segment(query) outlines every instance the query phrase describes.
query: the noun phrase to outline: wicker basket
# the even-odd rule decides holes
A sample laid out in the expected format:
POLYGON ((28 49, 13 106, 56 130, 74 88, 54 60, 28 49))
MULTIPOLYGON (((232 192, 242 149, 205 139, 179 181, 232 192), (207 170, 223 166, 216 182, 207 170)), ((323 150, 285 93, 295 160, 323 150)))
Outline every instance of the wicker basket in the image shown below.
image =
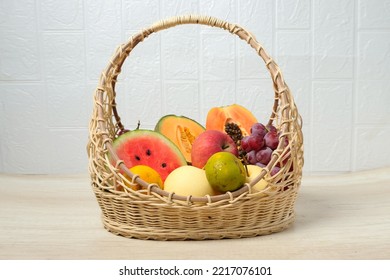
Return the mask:
POLYGON ((92 188, 102 212, 102 220, 105 228, 115 234, 131 238, 163 240, 193 240, 249 237, 279 232, 290 226, 294 220, 294 206, 300 184, 303 164, 303 138, 301 130, 302 122, 289 89, 285 83, 280 69, 250 32, 239 26, 208 16, 185 15, 172 18, 158 22, 134 35, 128 42, 119 46, 102 75, 94 95, 94 108, 91 120, 88 147, 89 166, 92 188), (153 33, 183 24, 199 24, 224 29, 244 40, 252 47, 263 60, 271 75, 275 92, 274 103, 269 122, 281 130, 279 145, 273 154, 270 162, 259 176, 235 192, 228 192, 222 195, 199 197, 186 197, 167 192, 145 182, 130 172, 113 150, 112 143, 119 131, 124 129, 117 112, 115 100, 115 84, 123 63, 135 46, 153 33), (253 192, 251 187, 263 178, 268 180, 268 187, 260 192, 253 192), (129 183, 137 183, 145 187, 145 191, 134 191, 125 185, 129 183), (282 162, 281 170, 274 176, 270 176, 270 169, 282 162), (110 162, 108 154, 117 161, 114 167, 110 162), (123 174, 129 175, 133 182, 127 181, 123 174))

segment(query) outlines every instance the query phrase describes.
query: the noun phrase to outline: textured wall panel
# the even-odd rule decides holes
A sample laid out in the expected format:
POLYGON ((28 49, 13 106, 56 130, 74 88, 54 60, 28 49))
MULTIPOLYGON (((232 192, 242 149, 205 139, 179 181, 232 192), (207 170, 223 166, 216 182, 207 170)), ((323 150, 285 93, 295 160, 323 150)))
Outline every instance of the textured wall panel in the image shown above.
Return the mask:
POLYGON ((343 1, 333 0, 329 1, 325 0, 318 0, 314 2, 314 22, 313 47, 314 67, 313 72, 315 78, 333 78, 337 79, 348 78, 352 78, 353 74, 353 55, 354 37, 353 33, 354 29, 354 1, 350 0, 343 1))
MULTIPOLYGON (((386 0, 276 0, 210 0, 120 0, 116 1, 92 0, 42 0, 0 1, 0 172, 29 173, 70 173, 87 172, 86 144, 89 119, 92 109, 92 97, 101 73, 108 64, 116 48, 141 29, 163 18, 180 14, 199 13, 215 16, 243 26, 253 34, 280 66, 284 77, 292 92, 303 119, 305 151, 305 172, 340 172, 367 169, 390 165, 390 157, 387 141, 390 129, 390 2, 386 0)), ((271 112, 274 94, 272 82, 264 62, 248 44, 225 31, 214 28, 193 25, 178 27, 153 34, 134 49, 124 64, 116 86, 118 110, 123 123, 127 128, 134 129, 140 119, 142 128, 154 128, 156 121, 165 114, 186 115, 204 124, 210 107, 239 103, 251 110, 261 122, 266 122, 271 112)))

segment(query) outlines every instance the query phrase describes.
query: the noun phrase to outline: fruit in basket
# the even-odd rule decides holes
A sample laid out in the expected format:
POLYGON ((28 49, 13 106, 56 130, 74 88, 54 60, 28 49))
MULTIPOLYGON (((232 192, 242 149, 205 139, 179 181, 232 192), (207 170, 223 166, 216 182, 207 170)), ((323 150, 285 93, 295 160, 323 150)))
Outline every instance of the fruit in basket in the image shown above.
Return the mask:
MULTIPOLYGON (((163 181, 164 182, 169 173, 180 166, 187 165, 186 159, 176 145, 166 137, 159 133, 151 130, 139 129, 124 133, 114 140, 113 147, 115 152, 128 168, 138 165, 146 165, 157 171, 163 181)), ((117 165, 112 158, 110 158, 113 165, 117 165)))
POLYGON ((215 153, 225 151, 231 153, 236 156, 238 156, 238 151, 236 146, 233 140, 226 133, 216 130, 206 130, 197 137, 193 143, 192 147, 191 158, 192 165, 199 168, 203 168, 210 157, 215 153))
POLYGON ((158 121, 155 127, 155 131, 159 132, 168 138, 174 143, 175 143, 186 158, 187 162, 191 162, 191 155, 192 145, 196 137, 206 130, 204 127, 194 120, 184 116, 179 116, 171 114, 163 117, 158 121))
POLYGON ((206 175, 204 170, 190 165, 180 167, 171 172, 166 179, 164 185, 164 190, 168 192, 173 192, 178 195, 189 196, 189 195, 202 197, 206 195, 215 195, 216 193, 207 180, 206 175))
MULTIPOLYGON (((130 170, 134 175, 138 175, 141 179, 150 184, 155 183, 153 184, 157 184, 160 188, 163 188, 163 182, 158 172, 152 168, 146 165, 137 165, 130 168, 130 170)), ((129 183, 126 185, 134 190, 138 190, 142 189, 141 185, 129 183)), ((132 180, 126 173, 125 176, 131 183, 133 181, 132 180)))
POLYGON ((268 131, 267 127, 265 126, 261 123, 256 123, 254 124, 253 124, 250 130, 251 135, 256 135, 262 137, 264 137, 268 131))
MULTIPOLYGON (((248 183, 252 181, 258 176, 259 176, 263 169, 262 167, 255 165, 248 165, 246 166, 249 176, 247 176, 246 181, 248 183)), ((268 184, 268 182, 263 177, 261 180, 254 185, 252 187, 252 191, 257 192, 263 190, 268 184)))
POLYGON ((208 160, 204 168, 205 170, 207 179, 210 184, 215 190, 223 193, 229 191, 234 191, 240 188, 245 183, 246 179, 246 171, 244 166, 240 160, 236 156, 231 153, 227 152, 219 152, 212 155, 208 160))
POLYGON ((258 151, 262 149, 264 147, 265 143, 264 138, 258 135, 251 135, 243 138, 241 142, 242 149, 246 152, 253 151, 258 151))
POLYGON ((206 122, 206 130, 218 130, 224 132, 225 130, 225 125, 229 123, 233 123, 237 124, 241 131, 244 137, 250 134, 250 129, 253 124, 258 122, 256 118, 249 110, 242 106, 238 104, 229 105, 220 107, 214 107, 210 109, 207 115, 206 122))
POLYGON ((252 125, 250 130, 251 134, 242 138, 241 143, 241 147, 245 154, 247 162, 254 165, 265 166, 268 164, 272 157, 272 153, 277 147, 279 143, 279 136, 278 132, 274 126, 270 125, 266 126, 260 123, 256 123, 252 125))
MULTIPOLYGON (((245 159, 249 164, 256 165, 260 167, 264 167, 268 165, 272 157, 273 152, 276 150, 279 145, 279 138, 281 133, 276 127, 271 124, 264 125, 260 123, 254 123, 251 128, 251 134, 242 138, 241 143, 241 147, 245 154, 245 159)), ((283 160, 279 160, 275 166, 271 169, 270 175, 272 176, 280 171, 280 167, 286 164, 289 157, 289 153, 287 156, 283 155, 283 160)), ((284 138, 284 143, 286 147, 289 143, 288 138, 284 138)))
POLYGON ((270 173, 271 176, 273 176, 277 174, 280 170, 280 167, 276 166, 274 167, 273 167, 270 173))
POLYGON ((265 145, 273 150, 275 150, 276 149, 279 143, 279 139, 277 131, 272 131, 272 130, 268 132, 267 133, 264 137, 265 145))
POLYGON ((264 148, 256 152, 256 159, 257 163, 260 163, 264 165, 267 165, 271 159, 273 150, 272 149, 268 147, 264 147, 264 148))

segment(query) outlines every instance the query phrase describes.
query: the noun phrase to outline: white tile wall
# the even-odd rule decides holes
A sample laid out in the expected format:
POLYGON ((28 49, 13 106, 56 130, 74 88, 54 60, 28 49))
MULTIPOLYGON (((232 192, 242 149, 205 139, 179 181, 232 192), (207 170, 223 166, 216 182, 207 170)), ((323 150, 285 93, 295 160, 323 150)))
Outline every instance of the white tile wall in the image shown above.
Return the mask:
MULTIPOLYGON (((212 15, 242 25, 252 32, 281 67, 286 81, 290 86, 304 122, 305 150, 305 172, 343 172, 375 168, 390 165, 390 82, 390 3, 386 0, 230 0, 226 1, 218 0, 121 0, 115 1, 93 0, 25 0, 21 1, 5 0, 0 2, 0 172, 25 173, 87 173, 87 158, 85 146, 88 138, 88 125, 92 107, 92 95, 101 71, 105 68, 116 47, 137 31, 163 18, 180 14, 197 13, 212 15)), ((118 109, 124 124, 133 129, 139 119, 143 127, 151 129, 162 115, 172 113, 187 115, 204 124, 207 112, 211 107, 238 102, 252 110, 260 121, 267 121, 273 101, 272 84, 263 62, 247 44, 222 30, 197 26, 182 26, 153 35, 135 48, 126 62, 118 82, 118 109)))

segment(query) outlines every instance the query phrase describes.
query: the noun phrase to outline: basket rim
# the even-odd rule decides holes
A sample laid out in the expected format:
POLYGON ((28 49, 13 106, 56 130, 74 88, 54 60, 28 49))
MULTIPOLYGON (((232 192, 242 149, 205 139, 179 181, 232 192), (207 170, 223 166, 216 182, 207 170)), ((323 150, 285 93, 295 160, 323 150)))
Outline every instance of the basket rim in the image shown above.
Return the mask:
MULTIPOLYGON (((284 80, 283 76, 278 66, 274 61, 266 52, 263 47, 255 38, 252 34, 240 26, 211 16, 186 15, 182 16, 177 16, 161 20, 147 28, 140 31, 135 35, 131 37, 127 43, 119 46, 110 62, 105 70, 101 75, 99 85, 96 90, 96 99, 98 119, 97 121, 101 136, 108 152, 115 162, 117 163, 115 167, 122 171, 133 179, 135 183, 139 184, 150 192, 176 200, 196 202, 214 202, 228 199, 232 200, 246 193, 251 193, 251 187, 258 182, 268 174, 281 155, 275 151, 282 151, 285 147, 285 138, 290 134, 290 125, 289 121, 282 122, 280 125, 279 143, 277 148, 273 153, 270 161, 258 176, 242 187, 235 191, 217 195, 201 197, 191 196, 184 196, 162 190, 156 185, 147 183, 137 176, 135 176, 118 156, 115 152, 112 145, 112 140, 109 135, 105 119, 103 107, 104 101, 104 94, 106 94, 111 90, 115 96, 115 87, 116 79, 120 72, 122 65, 132 49, 151 34, 166 29, 179 25, 186 24, 199 24, 224 29, 244 40, 252 47, 263 60, 271 75, 274 87, 275 95, 274 104, 271 116, 269 122, 271 124, 276 114, 278 107, 285 104, 281 110, 282 116, 287 117, 289 112, 291 102, 293 103, 290 91, 284 80)), ((112 110, 118 124, 123 128, 116 110, 115 98, 114 98, 112 110)))

